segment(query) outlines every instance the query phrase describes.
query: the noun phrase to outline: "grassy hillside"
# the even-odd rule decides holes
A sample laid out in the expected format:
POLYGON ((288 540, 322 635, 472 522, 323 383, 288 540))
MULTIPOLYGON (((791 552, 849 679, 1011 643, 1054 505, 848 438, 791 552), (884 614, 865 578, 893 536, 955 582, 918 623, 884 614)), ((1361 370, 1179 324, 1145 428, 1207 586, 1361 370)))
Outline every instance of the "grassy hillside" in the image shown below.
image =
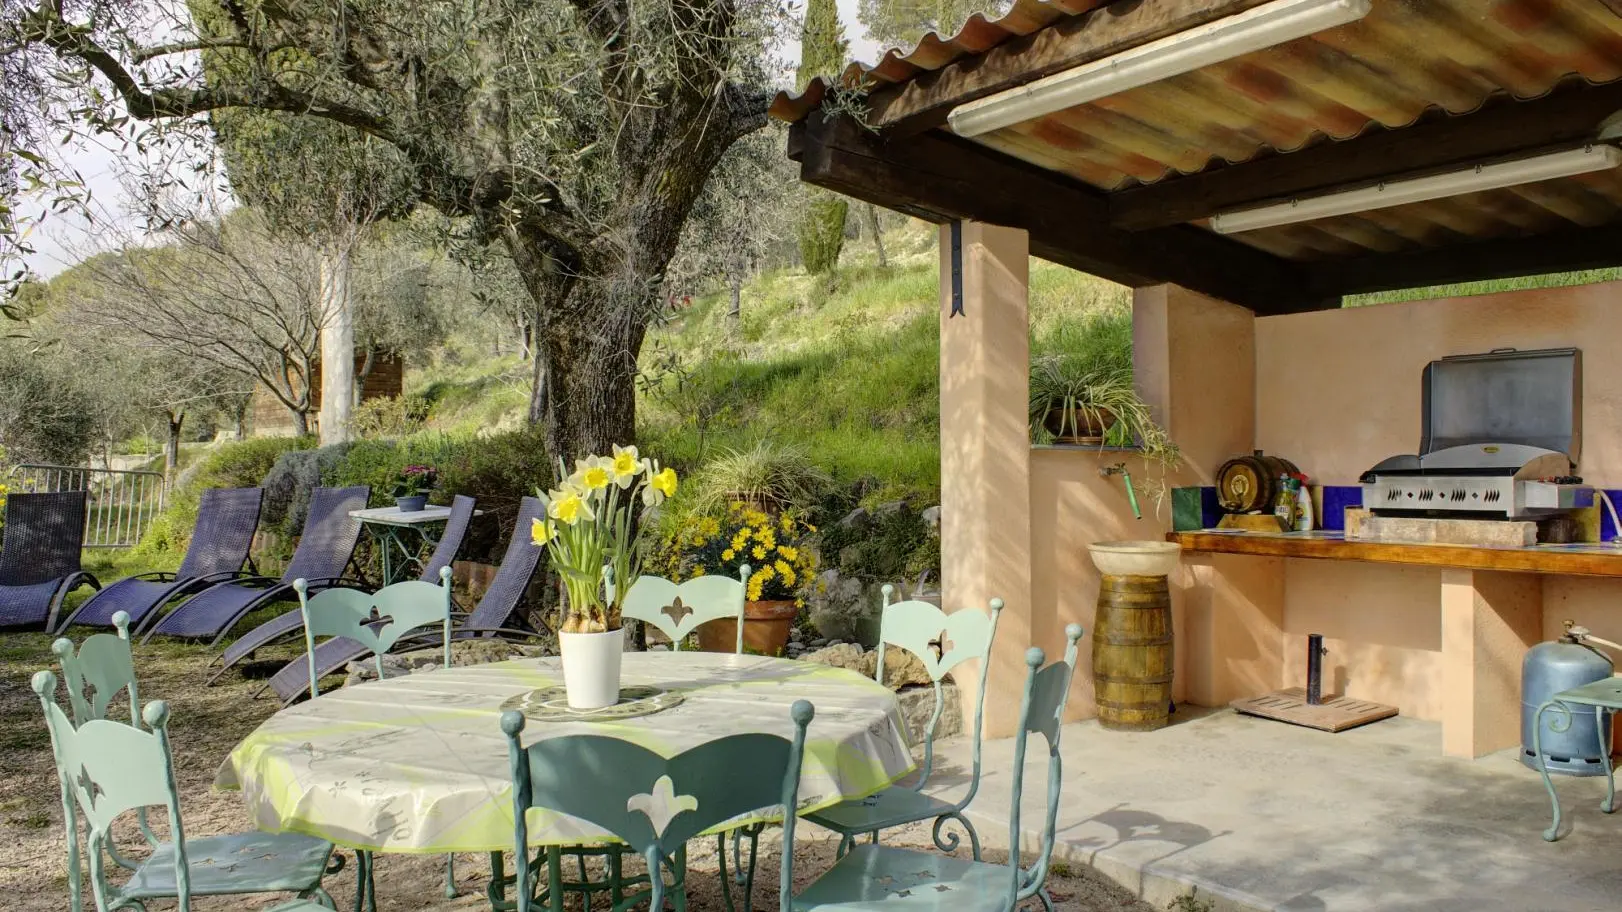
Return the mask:
MULTIPOLYGON (((671 461, 694 465, 724 448, 744 448, 763 438, 802 447, 838 481, 876 480, 881 497, 901 492, 931 498, 939 491, 938 354, 938 259, 935 229, 916 222, 885 237, 891 265, 880 270, 867 240, 848 241, 839 274, 831 281, 795 270, 769 271, 744 287, 738 318, 728 316, 729 298, 723 294, 700 298, 651 336, 645 352, 640 434, 645 445, 671 461)), ((1033 259, 1031 305, 1034 341, 1038 346, 1063 323, 1100 309, 1126 310, 1129 296, 1125 288, 1033 259)))

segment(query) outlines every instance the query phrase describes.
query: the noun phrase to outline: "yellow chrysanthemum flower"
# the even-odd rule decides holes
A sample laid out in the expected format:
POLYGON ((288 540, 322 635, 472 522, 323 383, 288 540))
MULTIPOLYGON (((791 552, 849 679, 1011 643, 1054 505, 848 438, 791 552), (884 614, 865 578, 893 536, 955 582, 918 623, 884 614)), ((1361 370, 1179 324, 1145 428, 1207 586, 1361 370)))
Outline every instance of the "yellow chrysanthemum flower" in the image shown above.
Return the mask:
POLYGON ((734 559, 737 553, 732 549, 727 549, 722 552, 721 557, 723 561, 730 561, 734 559))
POLYGON ((779 555, 788 560, 796 560, 799 556, 799 552, 797 548, 790 545, 784 545, 778 548, 779 555))
POLYGON ((761 560, 765 559, 768 550, 762 546, 757 545, 750 552, 756 560, 761 560))

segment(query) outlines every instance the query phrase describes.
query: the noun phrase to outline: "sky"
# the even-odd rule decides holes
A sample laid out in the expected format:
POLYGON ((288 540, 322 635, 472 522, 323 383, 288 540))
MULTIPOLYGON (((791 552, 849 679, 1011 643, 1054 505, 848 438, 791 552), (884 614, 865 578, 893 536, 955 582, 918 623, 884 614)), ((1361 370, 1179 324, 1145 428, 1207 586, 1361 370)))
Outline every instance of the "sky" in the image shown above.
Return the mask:
MULTIPOLYGON (((48 278, 70 267, 108 236, 122 234, 139 224, 132 210, 133 196, 122 186, 121 177, 124 173, 118 149, 82 144, 57 150, 64 161, 80 173, 90 191, 92 220, 88 220, 79 214, 46 213, 42 201, 27 199, 21 209, 25 216, 43 217, 31 238, 35 252, 24 259, 26 264, 37 276, 48 278)), ((851 58, 873 63, 884 49, 870 39, 858 19, 858 0, 838 0, 839 15, 849 42, 851 58)), ((779 54, 789 69, 798 59, 798 43, 797 39, 788 43, 779 54)))

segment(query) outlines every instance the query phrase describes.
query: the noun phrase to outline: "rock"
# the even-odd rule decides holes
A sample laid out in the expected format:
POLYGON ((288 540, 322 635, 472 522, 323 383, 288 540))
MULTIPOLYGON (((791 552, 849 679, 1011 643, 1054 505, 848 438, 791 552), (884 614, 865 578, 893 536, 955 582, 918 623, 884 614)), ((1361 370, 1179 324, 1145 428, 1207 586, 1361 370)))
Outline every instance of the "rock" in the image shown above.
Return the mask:
POLYGON ((878 505, 873 511, 873 519, 878 520, 892 519, 906 512, 907 504, 903 501, 891 501, 878 505))
POLYGON ((938 535, 941 527, 941 507, 937 505, 925 509, 920 513, 920 517, 925 524, 934 534, 938 535))
MULTIPOLYGON (((934 710, 934 691, 932 687, 915 687, 898 693, 897 698, 909 735, 910 743, 921 746, 925 740, 929 722, 934 710)), ((955 685, 948 683, 943 686, 943 709, 941 718, 937 724, 935 734, 937 739, 960 734, 964 731, 964 722, 958 690, 955 685)))
MULTIPOLYGON (((867 656, 859 645, 841 643, 828 646, 805 655, 802 660, 806 661, 861 672, 864 660, 867 656)), ((865 674, 871 678, 873 670, 870 664, 865 674)))
MULTIPOLYGON (((837 643, 802 656, 803 660, 854 671, 867 678, 873 678, 877 670, 877 651, 865 650, 855 643, 837 643)), ((906 686, 933 683, 921 660, 907 651, 895 646, 888 646, 885 656, 885 685, 893 690, 899 690, 906 686)))
POLYGON ((835 646, 844 645, 845 641, 839 638, 833 638, 829 640, 828 645, 829 647, 835 646))
POLYGON ((872 526, 873 516, 865 508, 857 507, 838 521, 836 525, 843 530, 858 532, 865 530, 872 526))
MULTIPOLYGON (((933 681, 922 661, 915 655, 909 651, 893 645, 886 645, 884 683, 890 689, 899 691, 908 686, 923 685, 931 685, 933 681)), ((877 650, 865 654, 862 672, 867 677, 874 677, 877 671, 877 650)))
POLYGON ((814 649, 825 647, 830 644, 830 639, 826 637, 822 637, 811 640, 807 645, 814 649))

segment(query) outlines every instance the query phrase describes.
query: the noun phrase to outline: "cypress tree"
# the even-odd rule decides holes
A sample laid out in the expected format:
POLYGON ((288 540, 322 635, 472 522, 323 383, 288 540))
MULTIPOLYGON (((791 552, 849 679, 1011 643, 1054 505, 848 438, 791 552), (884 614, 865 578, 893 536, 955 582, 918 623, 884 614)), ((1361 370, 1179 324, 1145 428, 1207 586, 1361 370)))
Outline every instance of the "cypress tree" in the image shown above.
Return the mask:
MULTIPOLYGON (((843 244, 848 205, 846 198, 825 190, 808 188, 804 213, 797 229, 802 262, 807 271, 814 275, 827 273, 836 267, 843 244)), ((796 78, 798 88, 802 91, 818 76, 836 76, 843 66, 848 48, 838 18, 836 0, 808 0, 801 38, 801 59, 796 78)))

